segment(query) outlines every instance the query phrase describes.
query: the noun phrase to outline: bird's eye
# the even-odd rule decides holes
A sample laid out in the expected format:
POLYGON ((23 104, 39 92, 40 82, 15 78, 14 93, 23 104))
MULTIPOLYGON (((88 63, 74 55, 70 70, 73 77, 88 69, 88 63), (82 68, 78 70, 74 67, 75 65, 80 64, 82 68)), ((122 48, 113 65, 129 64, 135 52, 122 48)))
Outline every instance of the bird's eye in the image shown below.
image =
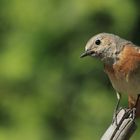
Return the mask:
POLYGON ((96 45, 100 45, 101 43, 101 42, 98 38, 95 42, 96 45))

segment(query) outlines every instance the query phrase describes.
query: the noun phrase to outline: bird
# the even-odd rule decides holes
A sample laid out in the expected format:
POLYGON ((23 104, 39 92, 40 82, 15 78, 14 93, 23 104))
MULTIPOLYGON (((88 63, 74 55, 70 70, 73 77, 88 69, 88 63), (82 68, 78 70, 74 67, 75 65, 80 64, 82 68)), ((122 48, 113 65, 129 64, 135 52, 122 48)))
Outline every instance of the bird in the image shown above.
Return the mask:
POLYGON ((98 34, 93 36, 86 44, 84 53, 82 53, 81 58, 88 56, 90 56, 98 59, 102 61, 104 65, 104 70, 106 74, 107 74, 112 85, 116 92, 118 101, 117 102, 115 112, 118 110, 122 94, 124 94, 129 97, 128 98, 128 108, 132 109, 136 107, 136 117, 140 117, 140 99, 139 101, 140 93, 140 47, 139 47, 130 41, 127 40, 122 38, 117 35, 109 33, 100 33, 98 34))

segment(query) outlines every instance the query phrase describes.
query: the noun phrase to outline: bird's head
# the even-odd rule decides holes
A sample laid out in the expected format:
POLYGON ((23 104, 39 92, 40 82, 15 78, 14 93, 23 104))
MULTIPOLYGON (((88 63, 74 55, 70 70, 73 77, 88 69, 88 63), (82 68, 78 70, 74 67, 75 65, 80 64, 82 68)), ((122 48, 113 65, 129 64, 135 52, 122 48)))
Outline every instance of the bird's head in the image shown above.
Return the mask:
POLYGON ((81 55, 81 58, 87 56, 89 56, 96 57, 100 59, 105 63, 112 64, 116 62, 118 58, 118 54, 120 53, 123 48, 123 46, 127 43, 129 42, 121 38, 120 37, 113 34, 105 33, 101 33, 99 34, 98 34, 92 37, 87 43, 85 48, 85 52, 81 55))

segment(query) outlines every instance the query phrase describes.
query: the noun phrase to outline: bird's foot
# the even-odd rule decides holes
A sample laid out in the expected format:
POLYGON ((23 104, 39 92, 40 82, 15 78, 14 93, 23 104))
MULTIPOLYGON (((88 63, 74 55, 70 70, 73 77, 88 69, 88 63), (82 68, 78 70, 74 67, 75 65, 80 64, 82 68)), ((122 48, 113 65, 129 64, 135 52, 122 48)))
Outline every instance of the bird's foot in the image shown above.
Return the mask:
POLYGON ((123 121, 125 119, 132 118, 130 119, 134 120, 136 116, 136 108, 128 109, 124 108, 126 109, 120 108, 114 112, 113 116, 112 125, 115 124, 117 126, 119 126, 121 120, 120 119, 120 114, 122 113, 120 113, 123 109, 124 114, 123 112, 123 118, 122 116, 123 121))
POLYGON ((135 107, 131 109, 129 109, 128 114, 128 116, 134 120, 136 117, 136 108, 135 107))

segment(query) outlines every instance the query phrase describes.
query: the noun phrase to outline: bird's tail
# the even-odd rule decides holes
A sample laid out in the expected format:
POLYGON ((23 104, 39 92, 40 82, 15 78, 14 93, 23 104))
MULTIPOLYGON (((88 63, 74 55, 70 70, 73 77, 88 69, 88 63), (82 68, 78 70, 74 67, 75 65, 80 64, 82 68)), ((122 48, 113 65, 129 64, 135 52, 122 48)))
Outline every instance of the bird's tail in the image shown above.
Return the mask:
POLYGON ((129 95, 128 98, 129 108, 130 108, 136 107, 136 117, 139 118, 140 118, 140 97, 134 98, 134 97, 129 95))

